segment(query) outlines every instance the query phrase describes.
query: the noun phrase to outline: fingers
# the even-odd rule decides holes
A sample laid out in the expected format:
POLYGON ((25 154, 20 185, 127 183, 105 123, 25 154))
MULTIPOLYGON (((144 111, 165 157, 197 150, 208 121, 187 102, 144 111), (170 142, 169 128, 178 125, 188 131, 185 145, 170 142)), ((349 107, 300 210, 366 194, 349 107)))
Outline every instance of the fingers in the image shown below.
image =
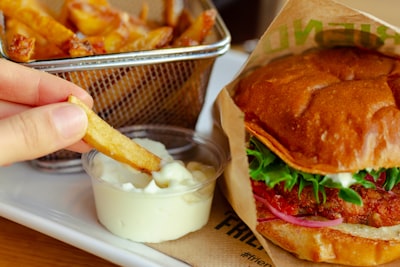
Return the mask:
POLYGON ((67 103, 51 104, 65 101, 71 94, 79 98, 89 106, 93 106, 93 100, 87 92, 74 84, 50 74, 13 63, 4 59, 0 59, 0 83, 1 87, 0 94, 0 130, 1 134, 0 145, 0 165, 37 158, 63 148, 67 148, 79 152, 86 152, 91 148, 81 140, 87 127, 87 118, 84 112, 79 108, 67 103))
MULTIPOLYGON (((6 118, 13 115, 20 113, 27 110, 31 108, 31 107, 24 105, 12 103, 5 101, 0 100, 0 119, 6 118)), ((66 149, 77 152, 83 153, 88 151, 93 148, 92 147, 83 141, 81 140, 77 142, 77 143, 70 146, 66 148, 66 149)))
POLYGON ((94 148, 92 147, 83 141, 81 140, 76 143, 70 146, 66 147, 67 150, 75 151, 76 152, 83 153, 87 152, 92 149, 94 148))
POLYGON ((4 101, 0 99, 0 119, 2 119, 24 111, 30 108, 30 107, 25 105, 4 101))
POLYGON ((0 94, 0 99, 11 102, 32 106, 39 106, 52 103, 65 101, 68 96, 72 94, 84 101, 88 106, 92 106, 93 101, 90 95, 83 89, 72 83, 45 72, 22 66, 4 59, 0 59, 0 83, 1 87, 0 94))
POLYGON ((76 105, 65 103, 52 104, 36 108, 30 109, 7 118, 0 121, 0 130, 2 137, 0 140, 0 147, 2 151, 0 154, 0 165, 4 165, 20 161, 33 159, 50 153, 66 147, 70 147, 75 150, 80 151, 86 151, 88 147, 79 142, 86 132, 87 124, 87 117, 84 111, 76 105))

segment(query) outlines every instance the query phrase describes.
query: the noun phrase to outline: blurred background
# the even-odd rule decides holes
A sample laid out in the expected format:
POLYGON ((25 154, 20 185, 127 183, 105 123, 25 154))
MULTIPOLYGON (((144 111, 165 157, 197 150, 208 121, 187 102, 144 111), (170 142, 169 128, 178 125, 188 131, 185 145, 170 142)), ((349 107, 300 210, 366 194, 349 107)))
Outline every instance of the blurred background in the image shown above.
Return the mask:
MULTIPOLYGON (((214 3, 228 28, 232 36, 232 45, 242 45, 251 40, 259 38, 264 32, 277 13, 278 13, 287 0, 213 0, 214 3)), ((400 6, 400 0, 336 0, 337 2, 356 8, 374 15, 383 20, 396 26, 400 26, 400 17, 398 13, 400 6)), ((250 46, 255 44, 249 43, 250 46)))
POLYGON ((244 0, 213 0, 213 1, 230 32, 232 37, 232 45, 241 44, 246 41, 260 37, 274 17, 277 12, 279 11, 282 4, 280 0, 250 0, 252 1, 244 0))

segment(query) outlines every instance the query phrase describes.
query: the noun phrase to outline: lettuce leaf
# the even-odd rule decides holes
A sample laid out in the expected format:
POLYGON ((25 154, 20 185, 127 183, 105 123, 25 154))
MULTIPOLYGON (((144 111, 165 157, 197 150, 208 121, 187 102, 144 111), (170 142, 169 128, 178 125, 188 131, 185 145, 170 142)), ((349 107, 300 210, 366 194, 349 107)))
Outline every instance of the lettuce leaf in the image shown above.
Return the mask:
MULTIPOLYGON (((338 194, 344 201, 362 206, 362 198, 356 191, 349 187, 345 187, 340 183, 331 179, 329 176, 323 175, 306 173, 295 169, 289 166, 272 152, 262 143, 253 136, 250 140, 250 145, 246 152, 249 158, 250 176, 253 180, 264 181, 268 187, 272 188, 280 183, 284 183, 285 190, 291 191, 295 185, 298 185, 299 197, 305 186, 311 186, 313 189, 313 193, 317 203, 324 203, 326 200, 325 188, 334 188, 338 189, 338 194)), ((400 168, 392 168, 386 169, 382 168, 378 170, 362 170, 352 175, 354 181, 352 185, 358 184, 366 188, 375 188, 379 178, 383 172, 386 172, 386 179, 382 187, 388 191, 392 190, 394 186, 400 183, 400 168), (368 175, 374 179, 366 179, 368 175)))

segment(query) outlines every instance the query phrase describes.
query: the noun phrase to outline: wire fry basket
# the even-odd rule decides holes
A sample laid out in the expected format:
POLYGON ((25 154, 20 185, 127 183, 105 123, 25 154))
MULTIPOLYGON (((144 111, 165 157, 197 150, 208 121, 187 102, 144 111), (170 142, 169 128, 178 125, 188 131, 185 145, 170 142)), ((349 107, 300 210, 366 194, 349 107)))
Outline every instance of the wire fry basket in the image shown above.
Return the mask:
MULTIPOLYGON (((72 82, 86 89, 94 99, 94 111, 115 128, 119 128, 139 124, 166 124, 189 128, 194 128, 203 105, 210 75, 216 58, 226 52, 230 46, 230 35, 221 18, 217 14, 217 19, 211 34, 202 45, 178 48, 168 48, 144 51, 102 55, 77 58, 43 60, 20 64, 51 73, 72 82)), ((82 171, 80 154, 64 150, 62 150, 32 161, 32 165, 43 171, 59 173, 65 173, 82 171)), ((191 1, 180 2, 195 16, 202 11, 214 7, 208 0, 191 1)), ((129 3, 132 3, 132 9, 141 1, 122 1, 109 1, 115 6, 129 12, 129 3)), ((7 58, 3 41, 0 47, 1 56, 7 58)), ((150 1, 154 4, 161 1, 150 1)), ((154 8, 150 10, 160 10, 154 8)))

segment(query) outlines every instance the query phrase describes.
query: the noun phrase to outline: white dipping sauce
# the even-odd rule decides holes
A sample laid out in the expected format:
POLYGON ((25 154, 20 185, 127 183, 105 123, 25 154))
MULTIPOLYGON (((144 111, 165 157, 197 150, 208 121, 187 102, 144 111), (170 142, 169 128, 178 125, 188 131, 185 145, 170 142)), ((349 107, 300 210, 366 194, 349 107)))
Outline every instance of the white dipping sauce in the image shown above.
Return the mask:
POLYGON ((147 139, 133 139, 138 143, 163 159, 161 170, 150 175, 140 172, 127 165, 118 162, 100 153, 96 154, 92 163, 92 182, 98 219, 109 231, 121 237, 140 242, 159 242, 176 239, 203 227, 208 221, 214 192, 216 171, 214 167, 195 162, 190 162, 185 166, 183 162, 173 160, 166 150, 163 144, 147 139), (213 181, 208 184, 208 180, 213 181))

